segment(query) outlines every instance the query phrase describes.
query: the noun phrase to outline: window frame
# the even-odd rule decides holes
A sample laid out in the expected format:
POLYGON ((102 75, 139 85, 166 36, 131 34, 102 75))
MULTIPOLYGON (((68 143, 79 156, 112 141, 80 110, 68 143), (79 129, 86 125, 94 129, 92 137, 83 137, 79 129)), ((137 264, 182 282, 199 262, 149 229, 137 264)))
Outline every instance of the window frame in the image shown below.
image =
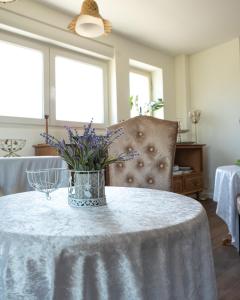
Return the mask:
POLYGON ((42 119, 11 116, 4 116, 0 115, 0 123, 22 124, 29 125, 27 124, 41 125, 45 124, 44 114, 49 114, 49 77, 50 79, 49 72, 49 47, 45 45, 40 42, 36 42, 30 39, 23 37, 10 33, 6 33, 0 30, 0 40, 8 43, 18 45, 23 47, 37 50, 42 52, 43 56, 43 85, 42 114, 42 119))
POLYGON ((109 124, 109 94, 110 96, 109 87, 109 61, 86 55, 79 52, 60 47, 16 34, 4 31, 0 29, 0 40, 21 46, 38 50, 43 53, 43 97, 42 102, 43 110, 43 114, 41 119, 21 117, 5 116, 0 116, 0 123, 30 125, 45 125, 45 115, 49 115, 49 125, 62 127, 65 125, 73 127, 81 127, 87 122, 77 122, 56 120, 56 115, 55 76, 55 56, 62 56, 71 59, 77 60, 84 63, 95 65, 102 68, 103 72, 104 111, 104 123, 95 123, 93 119, 94 126, 99 129, 106 128, 109 124))
POLYGON ((104 108, 103 110, 104 114, 103 119, 103 123, 96 123, 93 119, 93 124, 98 128, 105 128, 108 126, 109 118, 109 100, 108 96, 109 94, 108 89, 109 67, 107 61, 101 60, 69 50, 58 47, 51 47, 50 50, 50 90, 51 94, 50 99, 51 123, 49 124, 56 126, 62 126, 67 125, 73 127, 82 127, 86 122, 65 121, 56 119, 56 97, 55 74, 55 56, 59 56, 79 61, 80 62, 100 67, 103 71, 103 102, 104 108))
MULTIPOLYGON (((153 94, 153 87, 152 72, 147 70, 145 70, 131 66, 130 65, 129 74, 129 79, 130 77, 130 73, 133 73, 141 75, 148 78, 149 84, 149 95, 150 97, 149 102, 151 101, 153 94)), ((129 81, 129 95, 130 93, 130 79, 129 81)), ((130 94, 129 96, 131 96, 130 94)))

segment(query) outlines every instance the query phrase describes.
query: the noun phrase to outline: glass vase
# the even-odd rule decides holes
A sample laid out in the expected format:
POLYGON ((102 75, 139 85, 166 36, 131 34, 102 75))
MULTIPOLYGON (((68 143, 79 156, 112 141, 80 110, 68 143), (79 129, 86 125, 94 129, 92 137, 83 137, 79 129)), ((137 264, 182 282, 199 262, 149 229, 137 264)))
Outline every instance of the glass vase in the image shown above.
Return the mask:
POLYGON ((71 174, 70 179, 68 193, 68 202, 70 206, 75 207, 88 207, 101 206, 106 205, 105 189, 105 185, 104 170, 97 171, 70 171, 71 174))

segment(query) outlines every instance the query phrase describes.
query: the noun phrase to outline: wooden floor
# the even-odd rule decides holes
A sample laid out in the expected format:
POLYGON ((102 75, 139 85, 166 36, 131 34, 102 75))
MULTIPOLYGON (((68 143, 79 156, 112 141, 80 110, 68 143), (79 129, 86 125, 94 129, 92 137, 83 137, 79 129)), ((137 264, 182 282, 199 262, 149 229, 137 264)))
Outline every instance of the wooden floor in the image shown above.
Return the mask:
POLYGON ((207 200, 205 201, 201 201, 206 210, 208 215, 211 234, 212 240, 213 252, 215 264, 215 268, 217 280, 219 300, 240 300, 240 257, 238 254, 237 249, 231 246, 222 246, 222 240, 227 236, 228 232, 227 228, 225 224, 215 213, 216 209, 216 203, 211 200, 207 200))

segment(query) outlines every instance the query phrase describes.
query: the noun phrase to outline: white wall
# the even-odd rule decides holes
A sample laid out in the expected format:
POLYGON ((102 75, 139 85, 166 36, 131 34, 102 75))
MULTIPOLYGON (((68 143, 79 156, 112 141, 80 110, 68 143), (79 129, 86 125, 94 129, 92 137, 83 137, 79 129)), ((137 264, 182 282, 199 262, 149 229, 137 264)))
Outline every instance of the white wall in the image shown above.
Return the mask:
MULTIPOLYGON (((113 113, 111 120, 114 122, 129 118, 129 84, 128 80, 129 76, 129 59, 134 59, 163 69, 163 87, 164 99, 166 104, 165 109, 165 118, 175 120, 176 116, 174 72, 174 58, 164 54, 157 50, 152 49, 134 42, 115 34, 111 34, 110 36, 101 38, 96 41, 90 41, 79 37, 79 42, 83 48, 85 43, 87 47, 92 49, 96 47, 96 52, 105 45, 114 46, 115 56, 111 63, 112 79, 111 77, 112 87, 111 93, 113 104, 110 109, 113 113)), ((38 25, 47 36, 47 30, 45 30, 45 24, 49 24, 55 28, 60 28, 66 30, 67 26, 71 19, 71 16, 65 15, 29 0, 22 0, 10 5, 1 6, 0 11, 3 15, 9 11, 28 18, 42 22, 38 25)), ((33 155, 33 150, 32 145, 43 142, 38 134, 44 129, 40 126, 26 126, 16 125, 7 126, 0 123, 0 138, 14 138, 18 137, 27 139, 27 144, 25 148, 21 153, 23 155, 33 155)), ((62 137, 64 131, 60 128, 50 128, 50 132, 62 137)), ((68 37, 73 37, 70 32, 68 37)), ((9 21, 16 22, 13 19, 9 21)))
MULTIPOLYGON (((189 70, 189 60, 188 56, 184 55, 180 55, 175 57, 175 79, 176 101, 176 120, 181 123, 182 130, 183 129, 190 129, 190 124, 188 116, 188 113, 190 109, 190 88, 189 83, 190 85, 189 70)), ((182 139, 182 141, 189 141, 190 139, 190 135, 188 132, 187 134, 183 134, 181 135, 182 139)))
POLYGON ((206 144, 205 178, 209 186, 210 193, 213 191, 215 171, 218 166, 233 164, 235 160, 240 158, 240 126, 239 122, 240 116, 240 89, 239 40, 238 38, 226 43, 190 56, 189 62, 190 72, 190 91, 191 105, 192 109, 201 109, 202 115, 199 125, 199 137, 200 143, 206 144))

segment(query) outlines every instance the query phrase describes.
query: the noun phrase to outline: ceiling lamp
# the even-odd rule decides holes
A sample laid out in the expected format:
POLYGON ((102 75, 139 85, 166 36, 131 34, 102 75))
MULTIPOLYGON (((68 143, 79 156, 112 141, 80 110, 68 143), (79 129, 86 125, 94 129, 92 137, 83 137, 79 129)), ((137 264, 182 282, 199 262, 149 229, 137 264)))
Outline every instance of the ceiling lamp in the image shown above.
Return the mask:
POLYGON ((84 1, 81 8, 80 14, 74 17, 74 18, 69 25, 68 28, 70 31, 74 32, 79 35, 90 38, 95 38, 100 36, 104 34, 109 34, 111 31, 112 27, 110 22, 102 18, 99 12, 98 6, 96 2, 93 0, 84 0, 84 1))

